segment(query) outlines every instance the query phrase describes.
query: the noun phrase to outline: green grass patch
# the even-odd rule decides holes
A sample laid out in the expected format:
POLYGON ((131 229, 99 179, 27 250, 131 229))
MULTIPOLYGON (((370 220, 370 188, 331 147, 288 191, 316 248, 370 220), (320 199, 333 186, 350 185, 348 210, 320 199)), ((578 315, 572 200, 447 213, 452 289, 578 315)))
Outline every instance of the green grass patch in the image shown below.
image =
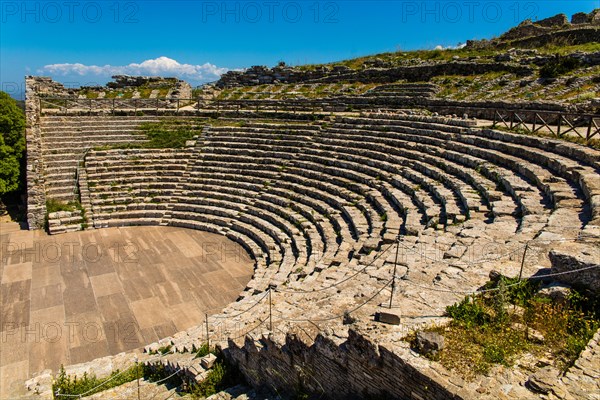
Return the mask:
MULTIPOLYGON (((518 281, 518 279, 502 277, 497 282, 490 282, 483 288, 496 290, 466 298, 455 304, 447 307, 446 314, 454 320, 446 326, 431 327, 427 330, 439 333, 445 337, 445 347, 433 359, 448 368, 456 371, 468 379, 480 374, 487 374, 493 366, 499 364, 510 368, 523 353, 528 352, 535 356, 550 355, 554 367, 565 370, 572 365, 600 326, 600 302, 596 299, 588 297, 572 289, 565 302, 553 301, 539 293, 540 284, 536 281, 518 281)), ((405 340, 414 341, 415 335, 409 335, 405 340)))
POLYGON ((77 201, 71 201, 67 203, 62 202, 58 200, 50 198, 46 200, 46 209, 47 213, 59 212, 60 211, 70 211, 81 210, 82 208, 81 204, 77 201))

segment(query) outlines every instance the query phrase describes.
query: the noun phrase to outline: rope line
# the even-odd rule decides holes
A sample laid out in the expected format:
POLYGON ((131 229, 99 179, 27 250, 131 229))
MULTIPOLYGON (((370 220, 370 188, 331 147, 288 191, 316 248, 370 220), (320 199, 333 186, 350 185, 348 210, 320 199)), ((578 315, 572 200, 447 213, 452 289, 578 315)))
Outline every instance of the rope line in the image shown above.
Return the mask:
POLYGON ((209 318, 222 319, 235 318, 244 314, 250 311, 254 308, 266 298, 269 292, 269 288, 260 299, 250 307, 244 311, 237 313, 239 314, 231 315, 225 315, 221 316, 217 315, 216 316, 212 316, 209 318))
MULTIPOLYGON (((501 288, 495 288, 485 289, 473 291, 461 291, 449 289, 437 288, 431 286, 427 286, 419 284, 411 280, 396 276, 396 279, 400 279, 401 281, 410 282, 414 286, 433 291, 443 292, 450 293, 471 295, 495 291, 501 290, 501 288)), ((504 288, 507 288, 517 286, 523 282, 534 279, 543 279, 548 277, 559 276, 568 274, 575 273, 600 267, 600 264, 596 264, 591 266, 581 268, 573 270, 546 274, 528 277, 529 278, 524 278, 515 283, 509 285, 505 285, 504 288)))
POLYGON ((390 244, 386 249, 378 253, 371 262, 370 262, 362 268, 353 274, 329 286, 323 288, 315 289, 310 291, 302 290, 295 290, 275 288, 273 289, 275 292, 293 294, 301 294, 314 293, 327 290, 337 286, 351 279, 364 272, 368 268, 376 261, 394 246, 398 242, 393 242, 395 243, 390 244))
MULTIPOLYGON (((65 397, 69 397, 80 398, 88 395, 93 392, 97 389, 105 385, 124 373, 130 368, 128 368, 118 373, 106 380, 94 387, 90 389, 84 393, 75 395, 69 394, 65 394, 55 393, 56 396, 65 397)), ((168 355, 173 354, 177 351, 173 350, 164 354, 160 354, 156 359, 148 360, 146 362, 152 362, 162 358, 168 355)))
POLYGON ((326 318, 316 319, 293 319, 281 318, 282 321, 291 322, 324 322, 329 321, 343 317, 343 315, 347 313, 352 313, 358 310, 370 302, 378 295, 389 285, 393 282, 393 277, 381 288, 372 296, 363 303, 352 309, 347 311, 343 314, 330 317, 326 318))
POLYGON ((260 320, 259 318, 259 324, 245 333, 232 338, 231 337, 227 338, 231 340, 236 340, 247 335, 255 330, 261 326, 269 317, 268 316, 264 318, 266 319, 260 320))

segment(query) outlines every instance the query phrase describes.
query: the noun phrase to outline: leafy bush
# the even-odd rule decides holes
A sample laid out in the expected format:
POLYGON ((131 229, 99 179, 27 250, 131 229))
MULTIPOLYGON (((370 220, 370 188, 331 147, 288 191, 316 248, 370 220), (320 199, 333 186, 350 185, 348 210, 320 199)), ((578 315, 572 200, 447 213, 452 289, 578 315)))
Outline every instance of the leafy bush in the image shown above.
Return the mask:
POLYGON ((84 373, 82 377, 72 376, 68 375, 62 365, 60 370, 52 386, 52 390, 56 399, 64 399, 64 397, 56 397, 57 391, 62 395, 89 395, 103 391, 143 377, 144 373, 144 365, 136 365, 122 372, 118 370, 113 371, 110 376, 104 379, 98 379, 95 375, 84 373))
POLYGON ((18 190, 21 185, 22 166, 21 161, 24 160, 25 148, 25 117, 23 112, 17 105, 16 101, 11 98, 7 93, 0 91, 0 196, 18 190))
POLYGON ((449 306, 446 309, 447 314, 457 322, 467 328, 484 325, 490 322, 491 318, 489 314, 485 309, 479 298, 473 298, 465 297, 460 303, 449 306))
POLYGON ((223 385, 225 376, 227 375, 227 367, 223 363, 219 362, 214 364, 213 368, 208 374, 205 380, 199 383, 192 391, 193 394, 200 397, 207 397, 216 393, 227 386, 223 385))
POLYGON ((581 66, 581 62, 579 59, 571 57, 558 57, 544 64, 539 72, 541 78, 555 78, 561 76, 574 70, 581 66))
POLYGON ((217 360, 208 374, 205 380, 191 387, 190 392, 194 398, 204 398, 214 394, 227 388, 244 382, 243 376, 236 367, 227 363, 222 354, 217 354, 217 360))
POLYGON ((196 353, 196 358, 200 358, 212 353, 214 354, 211 350, 208 344, 209 343, 205 343, 198 349, 193 349, 196 353))
MULTIPOLYGON (((454 319, 448 326, 436 327, 428 329, 443 334, 446 340, 446 346, 435 358, 449 369, 455 369, 469 379, 477 374, 487 373, 494 364, 511 366, 519 355, 526 351, 536 354, 549 354, 555 367, 565 370, 573 364, 594 334, 600 327, 600 300, 587 297, 572 289, 566 302, 557 302, 539 294, 540 283, 536 280, 520 281, 516 278, 501 277, 484 285, 484 289, 498 289, 481 293, 474 297, 466 297, 459 302, 446 308, 446 314, 454 319)), ((414 340, 407 336, 408 341, 414 340)))

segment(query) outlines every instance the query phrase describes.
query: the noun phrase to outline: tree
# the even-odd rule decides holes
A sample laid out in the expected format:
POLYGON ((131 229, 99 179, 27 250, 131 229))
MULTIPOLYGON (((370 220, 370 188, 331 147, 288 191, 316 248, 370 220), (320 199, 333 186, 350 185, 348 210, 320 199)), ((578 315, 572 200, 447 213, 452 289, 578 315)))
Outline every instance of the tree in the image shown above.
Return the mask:
POLYGON ((0 91, 0 196, 18 190, 20 185, 21 166, 21 162, 24 158, 25 152, 25 138, 24 134, 25 126, 25 117, 23 112, 17 105, 16 101, 10 97, 7 93, 0 91))

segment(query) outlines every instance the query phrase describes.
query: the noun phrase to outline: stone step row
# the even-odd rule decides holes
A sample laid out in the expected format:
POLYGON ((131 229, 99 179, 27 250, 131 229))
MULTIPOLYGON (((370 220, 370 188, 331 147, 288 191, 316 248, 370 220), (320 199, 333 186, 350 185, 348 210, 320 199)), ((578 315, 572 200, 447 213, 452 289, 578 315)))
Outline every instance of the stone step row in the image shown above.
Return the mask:
POLYGON ((289 182, 297 185, 299 192, 320 201, 328 205, 330 210, 339 212, 344 218, 345 224, 339 224, 340 228, 347 226, 339 231, 341 236, 350 241, 367 232, 368 228, 368 223, 360 211, 353 206, 345 207, 346 203, 355 201, 354 197, 350 198, 342 189, 291 174, 281 174, 281 180, 278 172, 267 173, 263 171, 252 169, 245 170, 243 175, 233 172, 227 167, 228 163, 224 161, 219 168, 205 166, 201 172, 197 171, 193 173, 192 177, 200 182, 218 182, 222 185, 227 184, 235 187, 241 182, 250 182, 254 188, 273 188, 289 187, 289 182))
MULTIPOLYGON (((447 147, 454 151, 456 153, 462 153, 468 151, 470 155, 473 151, 479 157, 486 161, 489 161, 503 165, 507 165, 506 160, 502 160, 498 155, 491 154, 479 148, 472 149, 468 148, 467 149, 462 145, 453 145, 452 143, 448 143, 450 139, 449 138, 439 139, 435 137, 415 134, 395 131, 392 133, 385 132, 386 135, 399 137, 403 140, 397 143, 399 145, 407 143, 413 143, 413 148, 415 142, 419 142, 437 149, 438 151, 447 147)), ((511 172, 511 175, 520 174, 519 170, 511 172)), ((518 202, 519 198, 514 195, 513 197, 518 202)), ((366 130, 362 129, 360 131, 364 134, 366 130)), ((530 204, 535 204, 535 201, 531 201, 530 204)), ((515 164, 512 165, 508 164, 509 168, 515 164)), ((530 187, 526 190, 530 192, 530 187)), ((507 168, 502 170, 506 172, 507 168)), ((403 131, 407 131, 406 127, 403 131)))
MULTIPOLYGON (((490 151, 496 151, 505 156, 509 155, 519 157, 524 157, 540 166, 542 170, 538 168, 534 171, 522 172, 535 181, 538 186, 547 193, 560 192, 561 188, 554 190, 545 186, 543 180, 548 180, 549 176, 558 175, 571 182, 581 180, 580 185, 584 187, 587 180, 591 182, 589 186, 595 189, 585 195, 589 197, 597 195, 597 188, 598 156, 590 151, 563 141, 513 134, 490 130, 480 130, 474 131, 468 130, 453 138, 463 143, 486 148, 490 151), (543 169, 550 170, 551 174, 542 173, 542 180, 539 175, 543 169), (556 154, 555 150, 559 150, 560 155, 556 154), (552 149, 551 153, 548 149, 552 149)), ((562 190, 566 189, 563 184, 562 190)))

